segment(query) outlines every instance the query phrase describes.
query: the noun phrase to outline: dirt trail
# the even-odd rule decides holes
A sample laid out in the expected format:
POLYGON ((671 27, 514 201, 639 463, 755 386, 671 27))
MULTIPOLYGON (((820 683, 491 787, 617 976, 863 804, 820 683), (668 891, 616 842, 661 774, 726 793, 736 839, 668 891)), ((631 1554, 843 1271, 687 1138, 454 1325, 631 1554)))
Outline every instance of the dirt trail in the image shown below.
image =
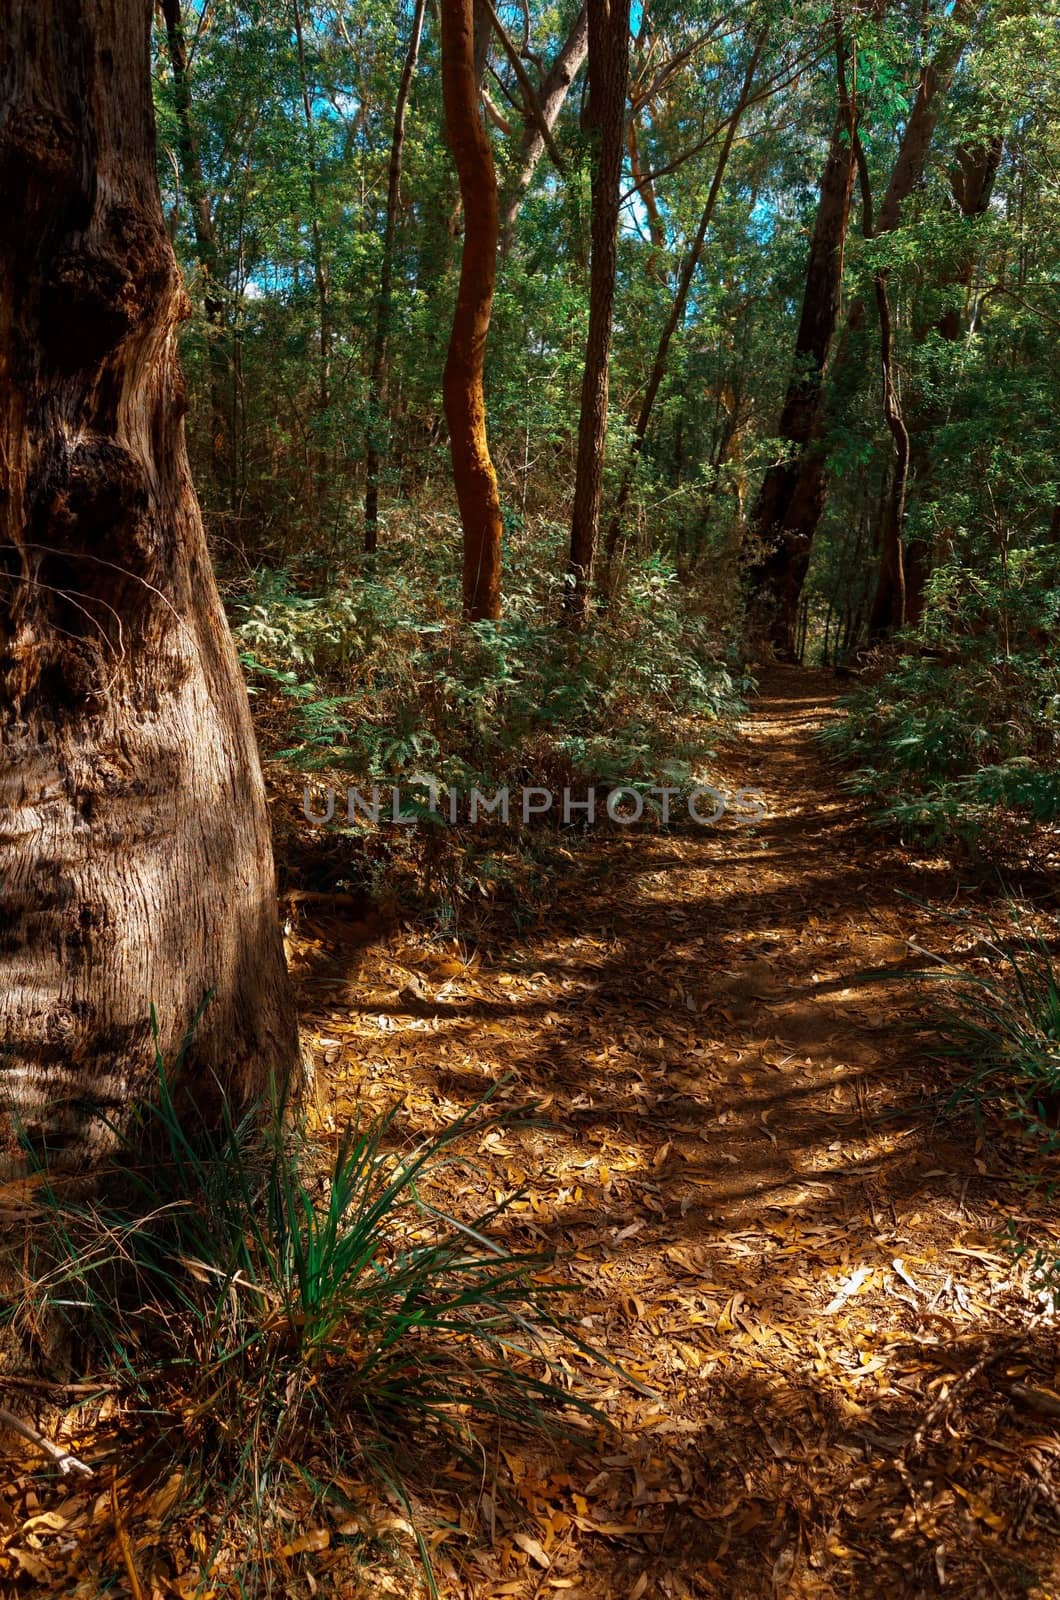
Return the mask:
POLYGON ((1060 1595, 1057 1420, 1021 1408, 1013 1382, 1054 1388, 1056 1349, 1044 1330, 1013 1351, 1029 1310, 997 1238, 1006 1217, 1049 1214, 1010 1183, 992 1147, 937 1111, 938 1071, 928 1053, 931 997, 911 979, 911 940, 941 950, 953 931, 904 896, 947 905, 959 889, 952 867, 912 859, 880 840, 846 798, 815 737, 836 693, 831 675, 775 669, 765 677, 748 723, 723 759, 730 784, 760 788, 770 808, 763 823, 662 834, 601 828, 557 849, 552 892, 486 923, 470 965, 411 933, 350 952, 337 925, 296 941, 323 1119, 341 1119, 357 1101, 404 1098, 414 1128, 439 1126, 507 1071, 511 1101, 541 1100, 547 1125, 486 1140, 453 1202, 470 1204, 527 1186, 507 1219, 512 1238, 559 1250, 583 1285, 587 1335, 659 1394, 656 1402, 614 1387, 616 1438, 601 1457, 545 1465, 508 1459, 526 1521, 499 1519, 491 1541, 474 1485, 453 1488, 452 1515, 465 1534, 438 1550, 452 1595, 797 1597, 1060 1595), (545 1567, 513 1539, 522 1526, 551 1564, 545 1567))

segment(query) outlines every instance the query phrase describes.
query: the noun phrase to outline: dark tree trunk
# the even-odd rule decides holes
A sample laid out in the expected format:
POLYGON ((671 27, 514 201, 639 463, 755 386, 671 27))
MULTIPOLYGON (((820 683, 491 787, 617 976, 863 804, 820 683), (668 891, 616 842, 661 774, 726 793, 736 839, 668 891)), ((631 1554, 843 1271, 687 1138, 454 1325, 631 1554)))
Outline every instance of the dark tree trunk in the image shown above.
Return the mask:
POLYGON ((235 486, 230 417, 232 372, 228 352, 223 277, 212 214, 193 123, 187 47, 180 0, 161 0, 173 81, 178 133, 177 145, 181 178, 190 209, 198 264, 203 284, 203 308, 207 333, 207 356, 210 381, 210 448, 212 475, 224 503, 232 505, 235 486))
MULTIPOLYGON (((956 0, 946 19, 947 34, 934 59, 924 67, 874 228, 876 238, 899 226, 903 205, 921 183, 944 99, 960 60, 967 39, 966 24, 975 11, 979 0, 956 0)), ((801 515, 801 525, 792 566, 783 579, 783 586, 799 592, 809 564, 809 557, 827 499, 823 459, 818 455, 818 484, 808 483, 801 515)), ((850 338, 865 325, 865 304, 859 297, 851 302, 842 339, 833 364, 833 383, 842 388, 856 341, 850 338)), ((783 649, 783 627, 772 630, 775 638, 783 649)), ((819 411, 818 428, 823 424, 823 406, 819 411)))
POLYGON ((672 339, 683 321, 690 290, 712 219, 738 126, 749 99, 754 77, 767 37, 764 31, 758 38, 746 69, 737 102, 729 119, 700 221, 685 259, 670 312, 660 337, 648 382, 637 418, 630 450, 614 505, 606 539, 606 553, 609 559, 615 554, 620 536, 623 516, 631 492, 636 464, 645 441, 657 397, 666 373, 672 339))
POLYGON ((609 364, 617 259, 617 239, 629 58, 629 0, 589 0, 589 98, 586 121, 592 142, 590 296, 589 325, 582 387, 569 562, 569 613, 576 627, 584 622, 587 612, 597 542, 606 439, 609 364))
MULTIPOLYGON (((965 143, 958 147, 950 174, 950 188, 964 219, 971 221, 986 215, 1002 158, 1004 142, 1002 136, 996 136, 983 143, 965 143)), ((968 249, 959 255, 949 271, 941 276, 938 284, 939 290, 964 289, 966 298, 971 287, 975 263, 974 250, 968 249)), ((936 325, 939 336, 950 342, 959 341, 964 335, 967 319, 967 306, 954 305, 945 308, 936 325)))
POLYGON ((75 1166, 92 1163, 153 1084, 152 1006, 162 1055, 171 1064, 206 993, 213 992, 184 1057, 175 1091, 210 1113, 223 1089, 244 1104, 296 1064, 296 1037, 277 915, 268 819, 245 690, 212 575, 183 442, 184 391, 176 356, 176 326, 188 309, 161 212, 149 77, 151 7, 131 0, 0 0, 0 198, 5 216, 20 220, 0 237, 0 967, 0 1084, 8 1154, 15 1128, 75 1166))
POLYGON ((499 229, 498 197, 490 142, 480 116, 474 45, 473 0, 441 0, 441 22, 443 94, 448 135, 459 179, 465 222, 459 289, 443 382, 443 396, 456 490, 463 531, 463 605, 468 620, 495 618, 500 614, 502 521, 497 482, 488 447, 483 379, 485 348, 491 313, 499 229))
MULTIPOLYGON (((772 495, 781 499, 781 516, 772 515, 772 525, 781 532, 771 556, 757 564, 750 576, 753 613, 781 654, 787 654, 791 625, 828 495, 820 436, 825 420, 821 387, 818 381, 813 430, 818 442, 801 452, 802 469, 777 467, 767 474, 758 507, 764 515, 753 520, 760 537, 769 527, 772 495)), ((946 37, 933 61, 924 67, 873 231, 876 236, 887 234, 901 222, 901 208, 922 180, 942 105, 967 40, 963 29, 978 0, 956 0, 946 20, 946 37)), ((865 325, 865 303, 854 300, 847 316, 844 341, 834 363, 834 379, 839 382, 852 345, 849 336, 865 325)), ((846 125, 843 109, 837 126, 846 125)))
POLYGON ((847 105, 840 104, 822 177, 792 368, 778 430, 788 454, 767 471, 749 522, 747 586, 751 626, 763 634, 781 659, 795 660, 795 633, 799 601, 810 558, 814 533, 824 506, 826 489, 823 442, 823 377, 838 315, 854 170, 847 105))
MULTIPOLYGON (((1003 138, 996 137, 984 143, 959 146, 950 175, 951 190, 963 216, 970 221, 986 213, 1003 152, 1003 138)), ((933 434, 941 419, 941 410, 922 395, 913 394, 907 406, 910 492, 921 506, 930 498, 932 470, 931 447, 933 434)), ((964 250, 939 278, 936 287, 942 291, 964 290, 964 305, 947 305, 935 324, 935 332, 946 342, 956 342, 964 337, 967 321, 967 301, 974 270, 974 250, 964 250)), ((921 534, 908 539, 904 563, 905 594, 904 621, 914 626, 922 615, 932 556, 929 540, 921 534)))
POLYGON ((406 110, 419 50, 426 0, 416 0, 409 41, 396 98, 388 177, 388 187, 379 289, 369 382, 365 504, 364 547, 366 554, 375 553, 378 543, 378 498, 380 459, 379 438, 386 426, 387 387, 386 380, 386 353, 392 309, 393 260, 400 194, 406 110))

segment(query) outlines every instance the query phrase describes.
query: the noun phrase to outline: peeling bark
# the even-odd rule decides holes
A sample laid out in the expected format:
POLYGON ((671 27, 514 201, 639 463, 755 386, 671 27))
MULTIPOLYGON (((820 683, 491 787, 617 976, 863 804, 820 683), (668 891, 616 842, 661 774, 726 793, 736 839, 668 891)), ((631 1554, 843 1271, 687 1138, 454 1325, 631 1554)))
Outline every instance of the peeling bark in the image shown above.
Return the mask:
POLYGON ((242 679, 212 575, 183 440, 184 391, 176 354, 176 326, 188 309, 164 223, 157 183, 150 83, 150 8, 134 0, 0 0, 0 202, 20 223, 0 238, 0 1027, 0 1147, 13 1158, 16 1134, 78 1168, 92 1164, 152 1085, 155 1052, 149 1012, 155 1007, 161 1056, 172 1064, 206 993, 213 993, 183 1057, 174 1092, 211 1115, 224 1089, 238 1108, 297 1061, 293 1011, 277 919, 271 846, 258 758, 242 679))

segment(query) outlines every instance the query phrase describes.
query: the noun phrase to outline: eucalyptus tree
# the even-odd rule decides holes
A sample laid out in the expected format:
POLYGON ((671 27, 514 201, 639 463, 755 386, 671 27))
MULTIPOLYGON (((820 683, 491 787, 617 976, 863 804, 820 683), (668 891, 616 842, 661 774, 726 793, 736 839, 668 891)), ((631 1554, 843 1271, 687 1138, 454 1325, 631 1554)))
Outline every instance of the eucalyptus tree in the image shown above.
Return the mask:
POLYGON ((184 445, 185 393, 176 354, 176 331, 187 305, 160 205, 150 84, 150 12, 137 0, 2 0, 0 7, 0 190, 7 213, 20 218, 0 241, 0 677, 0 866, 5 928, 0 950, 0 1085, 9 1154, 16 1134, 76 1165, 97 1157, 151 1087, 156 1055, 179 1068, 173 1092, 208 1113, 225 1094, 237 1108, 292 1071, 297 1056, 293 1012, 278 924, 269 825, 247 697, 214 582, 184 445))

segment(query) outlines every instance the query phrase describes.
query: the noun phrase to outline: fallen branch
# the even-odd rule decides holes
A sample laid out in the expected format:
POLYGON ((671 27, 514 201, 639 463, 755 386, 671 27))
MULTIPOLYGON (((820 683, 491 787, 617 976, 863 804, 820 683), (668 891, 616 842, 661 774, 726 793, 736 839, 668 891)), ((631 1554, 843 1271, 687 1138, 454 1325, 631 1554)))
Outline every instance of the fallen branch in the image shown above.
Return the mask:
POLYGON ((63 1475, 75 1472, 88 1476, 94 1476, 94 1469, 81 1461, 70 1452, 46 1438, 30 1425, 6 1409, 0 1408, 0 1423, 39 1449, 55 1463, 63 1475))

